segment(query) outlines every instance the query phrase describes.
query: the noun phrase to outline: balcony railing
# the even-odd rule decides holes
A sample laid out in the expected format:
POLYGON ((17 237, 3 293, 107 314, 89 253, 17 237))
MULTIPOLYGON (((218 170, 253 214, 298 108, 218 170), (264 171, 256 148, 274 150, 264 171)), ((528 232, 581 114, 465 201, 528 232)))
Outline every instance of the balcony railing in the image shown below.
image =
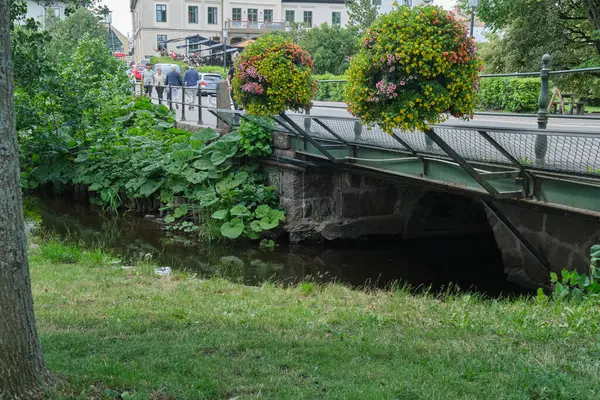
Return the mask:
POLYGON ((226 29, 232 33, 255 32, 282 31, 287 30, 287 23, 284 21, 260 21, 238 20, 227 20, 226 23, 226 29))

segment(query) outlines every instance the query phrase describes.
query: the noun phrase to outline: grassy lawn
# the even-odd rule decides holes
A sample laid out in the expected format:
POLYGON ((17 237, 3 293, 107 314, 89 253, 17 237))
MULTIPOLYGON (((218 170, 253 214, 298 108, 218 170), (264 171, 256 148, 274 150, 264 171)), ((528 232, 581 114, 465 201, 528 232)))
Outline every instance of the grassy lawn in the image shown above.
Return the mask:
POLYGON ((573 304, 531 299, 505 300, 484 300, 471 295, 414 295, 405 290, 361 291, 338 285, 319 286, 308 283, 286 288, 271 284, 253 288, 219 279, 200 280, 192 274, 180 273, 163 277, 154 275, 152 265, 141 264, 132 269, 123 269, 100 251, 87 251, 49 241, 31 252, 32 277, 38 322, 47 361, 52 371, 64 379, 57 398, 116 398, 118 392, 126 391, 122 398, 149 399, 551 399, 600 399, 600 356, 599 333, 600 307, 590 302, 573 304))

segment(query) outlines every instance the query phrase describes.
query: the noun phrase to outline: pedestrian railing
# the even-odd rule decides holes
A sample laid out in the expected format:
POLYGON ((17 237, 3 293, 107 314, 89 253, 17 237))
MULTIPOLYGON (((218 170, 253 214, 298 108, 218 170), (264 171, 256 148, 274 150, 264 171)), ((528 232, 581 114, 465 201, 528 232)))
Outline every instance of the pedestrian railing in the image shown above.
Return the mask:
POLYGON ((135 82, 133 85, 133 92, 138 95, 143 96, 149 96, 153 101, 166 106, 172 111, 181 109, 181 115, 178 121, 185 122, 190 118, 195 118, 188 114, 196 108, 197 110, 197 120, 194 121, 200 125, 204 125, 203 110, 216 110, 216 102, 211 101, 216 97, 216 92, 205 90, 202 86, 196 87, 175 86, 167 85, 143 85, 143 82, 135 82), (202 99, 206 94, 210 105, 202 105, 202 99), (188 96, 192 98, 192 102, 188 101, 188 96), (147 93, 147 88, 149 88, 150 93, 147 93), (197 97, 197 104, 195 100, 197 97), (186 106, 188 109, 186 113, 186 106))
MULTIPOLYGON (((480 115, 510 117, 537 117, 538 130, 547 128, 549 118, 574 118, 586 120, 600 120, 600 116, 570 115, 563 115, 551 114, 549 110, 550 99, 549 82, 551 77, 574 74, 591 73, 600 72, 600 67, 552 71, 550 68, 550 56, 545 54, 542 58, 542 69, 538 72, 530 72, 499 74, 481 74, 480 78, 513 77, 540 77, 540 91, 538 103, 538 110, 536 114, 488 112, 475 112, 475 115, 480 115)), ((535 154, 533 158, 536 164, 543 165, 548 151, 548 139, 547 135, 537 134, 535 144, 535 154)), ((317 85, 340 85, 345 84, 346 80, 320 80, 317 85)), ((575 102, 571 102, 571 111, 573 106, 575 102)), ((317 92, 319 94, 319 87, 317 92)))
MULTIPOLYGON (((357 149, 378 149, 395 153, 402 153, 404 157, 415 159, 437 159, 463 166, 470 163, 478 163, 520 171, 543 171, 580 177, 600 182, 600 132, 586 131, 582 129, 574 130, 561 130, 518 128, 444 124, 434 125, 424 134, 419 132, 395 130, 391 136, 376 125, 370 127, 362 124, 358 118, 319 116, 310 116, 298 114, 284 114, 273 119, 275 125, 266 128, 285 133, 301 138, 332 162, 352 162, 357 149), (544 162, 536 162, 537 148, 540 136, 547 144, 544 162)), ((253 118, 240 111, 219 109, 215 112, 220 120, 233 127, 239 124, 240 120, 253 118)), ((391 160, 370 160, 376 164, 385 164, 391 160)), ((397 157, 392 157, 391 161, 398 162, 397 157)))

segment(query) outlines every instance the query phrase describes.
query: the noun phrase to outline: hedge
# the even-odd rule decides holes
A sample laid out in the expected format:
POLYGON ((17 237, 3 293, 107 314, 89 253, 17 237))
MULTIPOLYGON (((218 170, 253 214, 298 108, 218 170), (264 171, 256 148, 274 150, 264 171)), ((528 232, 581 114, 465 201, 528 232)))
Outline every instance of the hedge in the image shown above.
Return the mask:
MULTIPOLYGON (((499 110, 513 112, 537 112, 540 87, 540 82, 539 78, 481 78, 477 104, 479 110, 499 110)), ((345 82, 318 83, 318 89, 316 93, 315 100, 322 101, 344 102, 343 89, 345 82)), ((314 75, 316 80, 345 80, 346 76, 341 76, 330 74, 324 74, 322 75, 314 75)))
POLYGON ((489 110, 500 110, 512 112, 536 112, 538 109, 538 100, 541 86, 539 78, 483 78, 480 82, 480 86, 478 94, 478 109, 489 110))
POLYGON ((320 101, 343 102, 345 101, 344 96, 344 86, 346 82, 326 82, 320 83, 319 80, 344 80, 347 78, 343 75, 324 74, 320 75, 312 75, 317 82, 317 91, 315 95, 315 100, 320 101))

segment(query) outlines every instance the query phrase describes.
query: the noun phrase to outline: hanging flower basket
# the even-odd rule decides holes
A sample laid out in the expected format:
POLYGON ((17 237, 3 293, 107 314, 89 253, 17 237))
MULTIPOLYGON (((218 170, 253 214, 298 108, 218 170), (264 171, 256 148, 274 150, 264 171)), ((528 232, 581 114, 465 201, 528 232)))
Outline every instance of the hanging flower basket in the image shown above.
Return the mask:
POLYGON ((312 73, 313 62, 309 53, 305 51, 299 46, 280 36, 272 35, 266 35, 249 45, 236 61, 236 68, 233 82, 234 98, 250 114, 258 116, 271 116, 279 114, 287 110, 305 110, 311 108, 316 86, 312 73))
POLYGON ((425 130, 427 125, 442 122, 450 115, 463 119, 472 118, 478 81, 478 74, 483 64, 477 56, 474 39, 470 38, 465 27, 452 13, 435 6, 408 7, 402 6, 378 18, 362 37, 362 50, 353 58, 347 74, 349 80, 344 91, 349 111, 370 125, 377 124, 390 134, 393 129, 414 130, 425 130))

